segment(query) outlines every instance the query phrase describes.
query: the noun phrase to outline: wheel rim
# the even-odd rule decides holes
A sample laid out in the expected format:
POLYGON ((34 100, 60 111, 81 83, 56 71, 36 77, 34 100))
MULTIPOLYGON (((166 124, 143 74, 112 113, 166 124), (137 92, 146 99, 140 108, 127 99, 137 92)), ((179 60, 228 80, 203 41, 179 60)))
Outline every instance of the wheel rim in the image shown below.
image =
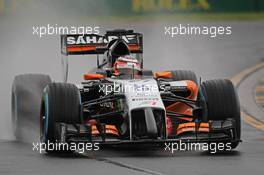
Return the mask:
POLYGON ((42 127, 43 133, 42 131, 43 135, 42 138, 44 143, 46 143, 47 139, 48 131, 48 122, 49 106, 48 95, 49 94, 45 93, 44 98, 44 109, 43 114, 41 120, 42 118, 42 127))
POLYGON ((44 142, 44 128, 45 122, 44 124, 45 120, 44 122, 45 118, 45 107, 44 103, 46 102, 43 101, 41 105, 40 121, 40 141, 43 142, 44 142))

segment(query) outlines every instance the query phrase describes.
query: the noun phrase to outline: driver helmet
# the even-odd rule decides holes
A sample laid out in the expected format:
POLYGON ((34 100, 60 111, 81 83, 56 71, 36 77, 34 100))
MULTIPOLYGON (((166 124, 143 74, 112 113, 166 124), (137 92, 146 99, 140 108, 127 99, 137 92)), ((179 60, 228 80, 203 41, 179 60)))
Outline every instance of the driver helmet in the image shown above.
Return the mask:
POLYGON ((129 55, 126 55, 118 57, 114 63, 114 67, 113 65, 114 70, 113 74, 117 76, 120 75, 130 75, 135 74, 133 75, 138 75, 141 70, 141 68, 139 63, 137 59, 129 55))

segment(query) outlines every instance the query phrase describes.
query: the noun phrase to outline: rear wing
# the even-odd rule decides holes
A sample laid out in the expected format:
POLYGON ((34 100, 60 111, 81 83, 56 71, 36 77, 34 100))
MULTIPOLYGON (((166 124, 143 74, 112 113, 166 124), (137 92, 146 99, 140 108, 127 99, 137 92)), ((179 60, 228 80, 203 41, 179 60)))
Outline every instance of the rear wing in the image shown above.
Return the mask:
POLYGON ((72 55, 93 54, 104 54, 105 50, 107 47, 108 43, 114 39, 122 38, 127 44, 131 53, 143 53, 143 35, 139 33, 134 33, 134 31, 132 30, 115 30, 111 31, 107 31, 105 35, 89 34, 61 35, 61 53, 64 55, 72 55))

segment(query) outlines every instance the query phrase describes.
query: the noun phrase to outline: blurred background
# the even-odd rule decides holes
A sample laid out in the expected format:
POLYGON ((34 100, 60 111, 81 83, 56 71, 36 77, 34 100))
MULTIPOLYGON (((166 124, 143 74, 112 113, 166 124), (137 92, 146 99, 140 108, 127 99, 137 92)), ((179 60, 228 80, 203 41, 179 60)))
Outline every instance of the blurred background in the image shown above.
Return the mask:
POLYGON ((83 15, 102 16, 111 15, 113 16, 118 15, 118 16, 122 15, 126 16, 137 15, 156 15, 165 14, 188 13, 198 12, 202 13, 207 12, 212 13, 219 12, 217 13, 229 12, 233 13, 254 12, 260 12, 264 10, 264 2, 261 0, 197 0, 117 0, 113 1, 105 0, 99 0, 95 1, 89 0, 79 0, 75 1, 67 0, 12 0, 0 0, 0 6, 1 14, 8 14, 13 13, 18 11, 16 10, 29 10, 43 10, 44 6, 58 10, 66 12, 70 11, 76 13, 83 15))
MULTIPOLYGON (((144 64, 146 69, 160 70, 189 69, 194 71, 205 80, 215 78, 230 78, 237 73, 247 67, 262 61, 264 57, 264 0, 258 0, 137 0, 73 0, 0 0, 0 80, 1 84, 0 93, 0 139, 13 139, 10 114, 12 81, 15 75, 26 73, 40 73, 49 74, 54 81, 62 81, 62 76, 60 46, 60 35, 47 35, 40 38, 33 34, 33 27, 50 25, 65 26, 83 26, 100 27, 100 34, 104 34, 105 30, 122 28, 133 29, 137 32, 144 33, 144 64), (172 38, 164 34, 164 26, 175 26, 179 24, 186 24, 204 26, 232 26, 232 35, 213 38, 206 36, 180 36, 172 38)), ((89 71, 97 64, 94 56, 73 56, 70 60, 70 82, 79 83, 82 79, 82 74, 89 71)))
POLYGON ((193 15, 197 15, 201 13, 211 13, 211 15, 215 13, 252 13, 263 12, 264 8, 264 2, 261 0, 193 0, 117 0, 113 1, 105 0, 99 0, 95 1, 89 0, 78 0, 76 1, 66 0, 0 0, 0 10, 1 16, 17 13, 19 11, 27 11, 29 14, 34 11, 39 13, 43 12, 48 9, 73 14, 77 14, 85 16, 91 16, 95 17, 102 16, 104 17, 109 15, 112 16, 126 17, 138 15, 138 16, 155 15, 175 14, 176 15, 190 13, 196 13, 193 15))

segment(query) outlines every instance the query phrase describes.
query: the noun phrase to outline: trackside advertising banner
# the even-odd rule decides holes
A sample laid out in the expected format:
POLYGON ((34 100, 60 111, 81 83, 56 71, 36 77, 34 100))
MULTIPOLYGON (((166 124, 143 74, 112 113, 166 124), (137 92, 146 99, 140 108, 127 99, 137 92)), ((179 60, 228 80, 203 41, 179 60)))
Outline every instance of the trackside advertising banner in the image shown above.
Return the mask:
MULTIPOLYGON (((51 2, 54 4, 56 3, 56 8, 69 11, 70 10, 80 13, 83 15, 95 16, 116 15, 128 16, 146 14, 165 13, 163 14, 172 13, 195 12, 255 12, 264 11, 264 0, 116 0, 112 1, 106 0, 80 0, 76 1, 68 0, 55 0, 51 2)), ((36 9, 41 6, 41 0, 0 0, 0 15, 5 13, 14 12, 22 8, 29 6, 36 9)))

